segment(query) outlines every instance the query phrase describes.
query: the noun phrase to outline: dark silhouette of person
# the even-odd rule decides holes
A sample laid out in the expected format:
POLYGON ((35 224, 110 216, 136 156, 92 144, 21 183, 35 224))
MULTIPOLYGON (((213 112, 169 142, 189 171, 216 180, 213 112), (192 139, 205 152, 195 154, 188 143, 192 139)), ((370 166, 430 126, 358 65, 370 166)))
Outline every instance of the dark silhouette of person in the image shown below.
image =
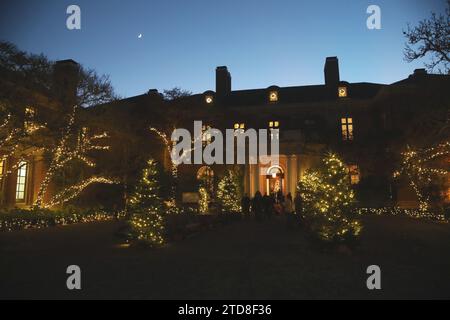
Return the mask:
POLYGON ((247 216, 250 212, 250 209, 251 201, 247 194, 244 194, 244 195, 241 200, 242 213, 247 216))
POLYGON ((263 199, 261 193, 258 191, 257 191, 252 201, 252 212, 255 216, 256 220, 259 221, 262 219, 263 207, 263 199))
POLYGON ((286 214, 290 214, 294 213, 294 206, 292 196, 290 192, 289 192, 286 197, 283 204, 284 210, 286 214))
POLYGON ((268 219, 270 219, 273 213, 273 198, 270 196, 266 194, 265 194, 263 198, 263 207, 264 217, 268 219))
POLYGON ((303 200, 300 193, 298 191, 294 200, 295 207, 295 211, 297 216, 297 220, 300 225, 302 224, 303 220, 303 200))

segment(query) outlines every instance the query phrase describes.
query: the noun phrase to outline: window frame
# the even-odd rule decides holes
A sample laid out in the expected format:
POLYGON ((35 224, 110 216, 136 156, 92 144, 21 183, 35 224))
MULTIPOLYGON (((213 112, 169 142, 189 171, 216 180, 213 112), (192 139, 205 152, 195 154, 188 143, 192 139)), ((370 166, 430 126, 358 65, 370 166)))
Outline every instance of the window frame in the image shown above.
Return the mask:
POLYGON ((26 202, 27 188, 28 183, 29 163, 26 161, 20 161, 17 169, 16 180, 15 201, 19 203, 26 202), (22 197, 18 196, 22 193, 22 197), (24 175, 21 174, 24 173, 24 175))
POLYGON ((342 141, 353 141, 354 139, 354 124, 353 117, 351 116, 340 117, 340 125, 341 137, 342 141))

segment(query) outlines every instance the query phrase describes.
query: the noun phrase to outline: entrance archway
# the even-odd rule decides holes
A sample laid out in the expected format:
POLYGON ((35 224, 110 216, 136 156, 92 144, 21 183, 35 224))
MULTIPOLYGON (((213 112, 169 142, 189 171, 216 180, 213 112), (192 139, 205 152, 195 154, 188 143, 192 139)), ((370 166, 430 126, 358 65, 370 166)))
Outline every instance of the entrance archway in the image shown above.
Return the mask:
POLYGON ((284 173, 283 169, 279 166, 272 166, 267 170, 266 175, 266 194, 270 195, 271 194, 277 193, 281 191, 281 193, 284 193, 285 186, 284 177, 284 173))

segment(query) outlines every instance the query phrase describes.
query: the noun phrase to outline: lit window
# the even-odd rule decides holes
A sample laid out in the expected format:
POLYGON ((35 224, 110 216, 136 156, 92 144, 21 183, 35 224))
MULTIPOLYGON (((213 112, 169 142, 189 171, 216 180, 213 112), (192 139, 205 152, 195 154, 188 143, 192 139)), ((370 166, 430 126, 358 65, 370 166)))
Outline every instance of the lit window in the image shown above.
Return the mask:
POLYGON ((4 159, 0 159, 0 179, 1 179, 4 173, 5 168, 5 164, 6 160, 3 158, 4 159))
POLYGON ((269 122, 270 136, 272 141, 274 138, 279 139, 279 125, 280 125, 279 121, 271 121, 269 122))
POLYGON ((276 91, 270 91, 269 94, 269 101, 272 102, 277 102, 278 100, 278 92, 276 91))
POLYGON ((244 133, 245 129, 245 123, 235 123, 233 127, 234 127, 234 131, 235 135, 237 133, 244 133))
POLYGON ((214 101, 213 96, 209 95, 205 96, 205 102, 208 104, 212 104, 214 101))
POLYGON ((338 90, 338 95, 340 98, 347 97, 347 87, 339 87, 338 90))
POLYGON ((353 164, 348 166, 348 170, 350 179, 350 183, 353 185, 358 184, 360 180, 360 171, 358 166, 353 164))
POLYGON ((3 176, 5 168, 5 161, 6 163, 5 159, 0 159, 0 192, 2 191, 3 187, 3 176))
POLYGON ((270 121, 269 124, 269 128, 279 128, 279 121, 270 121))
POLYGON ((341 122, 342 138, 344 141, 348 141, 353 140, 353 122, 352 118, 341 118, 341 122))
POLYGON ((0 159, 0 175, 3 175, 5 166, 5 159, 0 159))
POLYGON ((25 161, 21 161, 19 164, 17 172, 16 193, 16 200, 19 201, 24 201, 25 199, 25 193, 27 174, 28 165, 25 161))

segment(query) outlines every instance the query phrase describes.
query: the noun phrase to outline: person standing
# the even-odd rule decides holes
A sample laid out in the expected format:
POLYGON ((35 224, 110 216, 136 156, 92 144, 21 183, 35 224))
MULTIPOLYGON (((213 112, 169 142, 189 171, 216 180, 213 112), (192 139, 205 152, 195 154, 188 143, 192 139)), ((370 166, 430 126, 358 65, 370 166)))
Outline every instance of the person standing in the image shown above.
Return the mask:
POLYGON ((241 200, 242 214, 243 212, 244 216, 248 216, 248 215, 250 212, 250 207, 251 201, 247 194, 244 194, 243 198, 241 200))
POLYGON ((258 190, 255 194, 255 195, 252 202, 252 212, 254 215, 257 221, 260 221, 262 217, 263 205, 263 199, 261 194, 258 190))
POLYGON ((286 214, 293 214, 294 212, 294 206, 291 193, 289 192, 286 197, 284 203, 284 210, 286 214))

